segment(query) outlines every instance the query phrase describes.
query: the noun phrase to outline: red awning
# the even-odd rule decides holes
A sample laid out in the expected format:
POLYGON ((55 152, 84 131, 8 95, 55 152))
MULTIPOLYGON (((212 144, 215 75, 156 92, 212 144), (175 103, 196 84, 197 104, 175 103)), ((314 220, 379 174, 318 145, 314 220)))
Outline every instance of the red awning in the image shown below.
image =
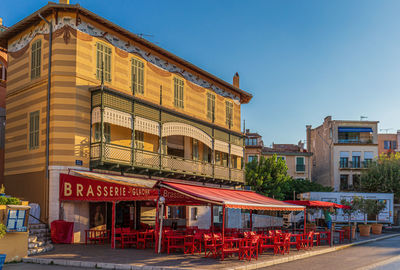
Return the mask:
POLYGON ((256 193, 252 191, 237 190, 207 187, 201 186, 167 182, 163 182, 161 185, 162 189, 165 189, 169 191, 173 191, 182 196, 176 196, 168 192, 161 191, 161 195, 165 196, 166 204, 170 202, 175 203, 180 203, 178 198, 182 198, 182 203, 187 202, 187 205, 190 205, 191 201, 187 201, 184 199, 189 197, 192 201, 200 202, 203 204, 211 203, 209 204, 223 205, 228 208, 252 209, 257 210, 293 211, 303 211, 304 207, 283 202, 256 193))
POLYGON ((311 208, 331 208, 331 207, 335 208, 346 209, 350 209, 350 207, 349 206, 337 204, 332 202, 322 201, 308 201, 292 200, 288 200, 284 202, 286 202, 292 204, 300 205, 305 206, 311 208))

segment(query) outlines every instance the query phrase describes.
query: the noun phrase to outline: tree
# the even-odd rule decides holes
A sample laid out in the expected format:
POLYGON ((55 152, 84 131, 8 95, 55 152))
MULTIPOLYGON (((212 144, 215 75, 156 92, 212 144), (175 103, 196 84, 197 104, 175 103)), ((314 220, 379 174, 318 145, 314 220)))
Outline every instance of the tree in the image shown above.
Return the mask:
POLYGON ((245 172, 246 178, 246 184, 250 186, 255 191, 266 196, 273 197, 276 199, 281 200, 285 199, 285 194, 288 188, 291 177, 287 173, 287 167, 285 161, 281 159, 278 159, 276 153, 272 157, 268 158, 260 157, 260 161, 254 160, 251 162, 246 164, 245 172))
POLYGON ((296 180, 287 174, 288 169, 284 160, 277 158, 276 153, 272 157, 268 158, 261 157, 259 161, 255 160, 247 164, 245 169, 246 177, 246 184, 250 186, 255 192, 280 200, 289 200, 293 198, 294 191, 296 194, 313 191, 323 191, 328 192, 334 190, 329 187, 325 187, 307 180, 296 180))
POLYGON ((394 193, 395 201, 399 201, 400 197, 400 153, 389 155, 383 155, 377 160, 370 163, 367 170, 361 175, 361 190, 365 192, 375 192, 390 193, 394 193))

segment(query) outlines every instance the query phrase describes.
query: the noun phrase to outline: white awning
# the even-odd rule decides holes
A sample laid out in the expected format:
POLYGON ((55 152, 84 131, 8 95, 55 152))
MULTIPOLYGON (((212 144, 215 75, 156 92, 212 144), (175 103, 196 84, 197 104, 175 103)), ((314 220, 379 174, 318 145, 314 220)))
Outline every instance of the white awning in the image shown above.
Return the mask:
MULTIPOLYGON (((106 107, 104 108, 103 119, 104 123, 108 123, 132 129, 132 118, 130 114, 106 107)), ((101 122, 101 114, 100 107, 97 107, 93 109, 92 114, 92 124, 101 122)))

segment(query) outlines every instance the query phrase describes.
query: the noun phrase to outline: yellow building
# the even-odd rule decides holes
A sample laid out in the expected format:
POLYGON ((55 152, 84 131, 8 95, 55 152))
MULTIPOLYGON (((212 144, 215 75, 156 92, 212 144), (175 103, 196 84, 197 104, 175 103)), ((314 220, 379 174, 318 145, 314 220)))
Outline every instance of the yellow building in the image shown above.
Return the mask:
POLYGON ((239 75, 235 75, 233 84, 228 83, 144 39, 77 5, 50 3, 0 34, 0 46, 8 47, 7 118, 5 156, 5 184, 8 192, 41 205, 43 219, 51 221, 59 218, 59 174, 74 169, 116 172, 127 175, 144 175, 154 178, 172 178, 236 186, 245 182, 242 165, 244 138, 241 129, 241 105, 249 102, 252 96, 239 88, 239 75), (50 51, 51 55, 51 77, 48 76, 50 51), (53 32, 50 40, 50 27, 46 20, 51 23, 53 32))

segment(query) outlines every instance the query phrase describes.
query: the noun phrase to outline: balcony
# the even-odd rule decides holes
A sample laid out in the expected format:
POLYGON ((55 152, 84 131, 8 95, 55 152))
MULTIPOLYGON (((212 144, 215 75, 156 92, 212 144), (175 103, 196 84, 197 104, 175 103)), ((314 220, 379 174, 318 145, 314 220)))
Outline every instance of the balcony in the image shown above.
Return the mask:
POLYGON ((304 173, 305 171, 305 165, 303 164, 296 164, 296 172, 300 173, 304 173))
POLYGON ((369 161, 355 162, 351 161, 343 162, 345 161, 340 161, 339 164, 339 168, 342 169, 364 169, 368 168, 368 167, 371 162, 369 161))
POLYGON ((244 183, 244 171, 240 169, 237 169, 220 166, 201 161, 186 159, 179 157, 161 154, 119 145, 108 143, 104 143, 102 148, 101 143, 97 142, 91 144, 91 164, 96 167, 106 164, 117 166, 119 168, 138 168, 156 171, 160 171, 166 174, 172 174, 190 175, 194 178, 201 178, 218 179, 244 183), (103 154, 101 159, 101 153, 103 154))

